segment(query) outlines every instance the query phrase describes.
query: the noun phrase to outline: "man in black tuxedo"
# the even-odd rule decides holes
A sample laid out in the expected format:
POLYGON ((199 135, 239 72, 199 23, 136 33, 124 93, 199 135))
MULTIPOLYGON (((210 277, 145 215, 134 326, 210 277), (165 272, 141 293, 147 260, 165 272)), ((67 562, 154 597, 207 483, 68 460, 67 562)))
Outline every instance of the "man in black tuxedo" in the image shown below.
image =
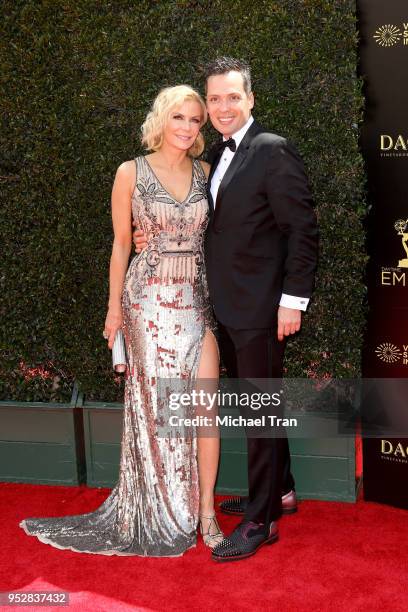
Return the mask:
MULTIPOLYGON (((313 286, 317 255, 318 234, 311 196, 302 162, 295 148, 285 139, 262 128, 250 115, 254 104, 249 66, 243 61, 222 57, 206 66, 206 89, 207 109, 214 128, 223 135, 223 141, 211 151, 211 170, 208 182, 208 197, 211 215, 205 241, 205 258, 210 297, 218 323, 221 354, 229 376, 242 379, 253 378, 278 378, 282 376, 284 349, 286 337, 299 331, 301 324, 301 312, 306 309, 313 286)), ((294 481, 290 471, 290 455, 286 435, 282 432, 275 437, 247 437, 249 498, 233 498, 221 504, 221 510, 231 514, 243 514, 243 520, 233 533, 213 550, 213 559, 220 561, 238 560, 254 554, 262 545, 278 540, 277 520, 282 514, 296 511, 294 481)))

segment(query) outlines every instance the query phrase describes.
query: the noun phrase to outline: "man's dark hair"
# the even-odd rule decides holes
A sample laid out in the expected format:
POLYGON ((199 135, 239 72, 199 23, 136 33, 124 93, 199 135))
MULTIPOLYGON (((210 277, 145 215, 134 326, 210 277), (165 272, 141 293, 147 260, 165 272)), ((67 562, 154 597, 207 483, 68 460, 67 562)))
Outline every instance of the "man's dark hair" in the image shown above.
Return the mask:
POLYGON ((225 74, 231 71, 236 71, 241 73, 243 80, 244 89, 247 95, 249 95, 251 91, 251 72, 249 64, 243 60, 225 56, 223 56, 215 59, 204 66, 203 73, 207 83, 208 78, 215 75, 225 74))

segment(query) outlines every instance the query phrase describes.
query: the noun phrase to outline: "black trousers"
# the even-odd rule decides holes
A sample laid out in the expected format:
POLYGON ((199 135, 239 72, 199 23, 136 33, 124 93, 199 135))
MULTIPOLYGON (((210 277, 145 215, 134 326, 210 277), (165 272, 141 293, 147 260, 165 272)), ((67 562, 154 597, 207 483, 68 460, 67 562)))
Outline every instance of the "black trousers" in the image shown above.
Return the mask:
MULTIPOLYGON (((279 518, 282 514, 281 503, 281 495, 294 488, 294 481, 290 468, 290 453, 285 430, 280 430, 275 437, 247 437, 249 502, 245 516, 246 520, 262 523, 269 527, 270 522, 279 518)), ((249 378, 278 379, 282 378, 285 340, 280 342, 277 338, 277 325, 270 329, 236 330, 219 324, 219 341, 221 356, 229 377, 243 379, 249 378)))

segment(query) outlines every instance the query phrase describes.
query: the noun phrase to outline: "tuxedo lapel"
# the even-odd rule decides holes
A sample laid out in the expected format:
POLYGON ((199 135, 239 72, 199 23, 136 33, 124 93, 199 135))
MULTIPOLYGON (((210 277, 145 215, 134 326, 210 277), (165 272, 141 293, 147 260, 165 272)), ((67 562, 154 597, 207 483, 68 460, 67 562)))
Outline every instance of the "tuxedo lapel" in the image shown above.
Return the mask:
POLYGON ((207 201, 208 199, 210 217, 212 217, 214 213, 214 205, 212 196, 210 188, 210 180, 208 180, 206 189, 207 193, 207 201))
POLYGON ((234 175, 245 158, 247 154, 248 147, 242 147, 243 143, 241 143, 236 152, 219 186, 216 202, 216 210, 222 199, 223 194, 228 187, 234 175))
POLYGON ((213 157, 212 157, 209 176, 207 182, 207 199, 208 199, 210 215, 212 216, 214 213, 214 204, 211 191, 211 184, 212 178, 221 156, 221 152, 217 147, 213 157))
POLYGON ((219 211, 222 199, 224 194, 231 182, 235 174, 246 157, 247 156, 251 141, 260 128, 255 120, 249 128, 239 146, 220 184, 217 195, 215 210, 215 214, 217 217, 217 211, 219 211))

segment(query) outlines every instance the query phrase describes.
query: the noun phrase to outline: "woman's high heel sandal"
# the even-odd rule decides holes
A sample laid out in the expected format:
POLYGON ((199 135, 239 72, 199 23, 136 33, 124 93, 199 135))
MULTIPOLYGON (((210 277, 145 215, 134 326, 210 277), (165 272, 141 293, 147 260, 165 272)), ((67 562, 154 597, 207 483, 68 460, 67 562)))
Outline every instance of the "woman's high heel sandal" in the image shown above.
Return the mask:
POLYGON ((200 527, 200 532, 202 536, 204 544, 211 549, 212 549, 216 546, 224 539, 224 535, 219 526, 216 516, 214 515, 210 517, 202 515, 201 514, 199 523, 200 527), (204 532, 203 519, 209 521, 206 533, 204 532))

